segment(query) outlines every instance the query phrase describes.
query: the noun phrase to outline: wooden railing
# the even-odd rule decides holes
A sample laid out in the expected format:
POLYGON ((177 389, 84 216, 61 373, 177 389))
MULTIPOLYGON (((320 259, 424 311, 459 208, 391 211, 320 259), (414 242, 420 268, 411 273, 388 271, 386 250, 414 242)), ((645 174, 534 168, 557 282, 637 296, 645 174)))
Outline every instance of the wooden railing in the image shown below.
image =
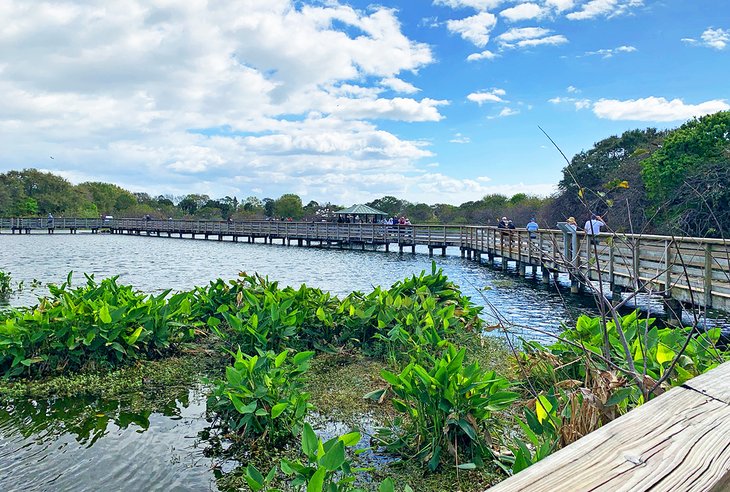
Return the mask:
POLYGON ((626 414, 491 488, 489 492, 523 491, 538 492, 571 491, 659 491, 666 492, 689 491, 720 491, 730 489, 730 376, 730 361, 677 387, 626 414))
POLYGON ((581 232, 577 233, 573 249, 571 237, 560 231, 551 229, 532 232, 522 229, 508 230, 487 226, 413 225, 316 222, 242 221, 113 219, 44 218, 2 218, 0 222, 0 232, 29 232, 35 230, 107 230, 118 233, 195 235, 239 238, 297 241, 302 245, 330 246, 335 245, 370 245, 374 247, 396 243, 401 247, 421 245, 433 250, 439 247, 444 255, 447 247, 458 247, 463 255, 479 257, 485 255, 515 262, 523 273, 525 266, 542 269, 544 275, 548 272, 566 272, 577 278, 600 280, 616 287, 649 291, 684 302, 730 311, 730 241, 718 239, 624 234, 601 234, 592 240, 581 232))

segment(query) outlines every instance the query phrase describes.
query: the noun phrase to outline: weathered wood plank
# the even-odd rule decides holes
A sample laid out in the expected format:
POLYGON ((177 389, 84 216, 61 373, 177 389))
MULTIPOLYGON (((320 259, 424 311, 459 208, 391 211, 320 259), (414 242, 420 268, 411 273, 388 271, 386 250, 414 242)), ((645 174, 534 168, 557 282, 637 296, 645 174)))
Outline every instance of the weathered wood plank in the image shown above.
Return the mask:
POLYGON ((509 491, 551 492, 556 491, 699 491, 722 490, 730 484, 730 361, 680 387, 675 388, 621 417, 516 475, 489 489, 494 492, 509 491))

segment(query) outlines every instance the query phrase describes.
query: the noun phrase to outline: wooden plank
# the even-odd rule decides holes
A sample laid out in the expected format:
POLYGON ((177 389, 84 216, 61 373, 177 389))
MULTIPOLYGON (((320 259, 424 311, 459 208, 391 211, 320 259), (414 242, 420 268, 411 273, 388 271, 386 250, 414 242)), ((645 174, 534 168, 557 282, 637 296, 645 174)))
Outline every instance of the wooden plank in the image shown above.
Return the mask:
POLYGON ((699 491, 722 490, 730 485, 730 391, 730 361, 701 376, 689 381, 682 387, 677 387, 619 418, 503 482, 489 489, 490 492, 511 491, 549 492, 558 491, 699 491))

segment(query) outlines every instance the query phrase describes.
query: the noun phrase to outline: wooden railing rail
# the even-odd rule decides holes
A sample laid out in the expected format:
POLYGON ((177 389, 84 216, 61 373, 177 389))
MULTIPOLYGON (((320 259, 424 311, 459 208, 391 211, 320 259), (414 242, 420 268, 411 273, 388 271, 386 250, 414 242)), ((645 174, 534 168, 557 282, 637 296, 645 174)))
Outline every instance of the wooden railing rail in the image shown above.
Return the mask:
POLYGON ((718 491, 730 489, 730 368, 730 361, 679 386, 674 388, 626 414, 491 488, 489 492, 523 491, 538 492, 571 491, 718 491))

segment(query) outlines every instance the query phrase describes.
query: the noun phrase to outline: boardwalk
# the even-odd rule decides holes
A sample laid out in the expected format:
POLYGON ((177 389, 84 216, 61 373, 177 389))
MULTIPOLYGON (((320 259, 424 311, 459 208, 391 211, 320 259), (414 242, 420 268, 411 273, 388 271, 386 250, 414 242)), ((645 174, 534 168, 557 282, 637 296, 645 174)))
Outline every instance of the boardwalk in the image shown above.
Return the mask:
POLYGON ((727 442, 730 430, 730 361, 675 388, 600 428, 488 490, 492 492, 522 491, 539 492, 570 491, 653 491, 660 492, 691 491, 718 491, 730 489, 730 447, 727 442))
POLYGON ((481 261, 485 256, 491 263, 498 257, 503 268, 512 263, 521 275, 538 275, 546 282, 559 273, 569 273, 576 291, 589 282, 607 283, 613 291, 646 291, 663 296, 668 300, 730 311, 730 241, 718 239, 623 234, 602 234, 592 242, 579 232, 574 238, 558 230, 544 230, 533 233, 520 229, 508 231, 490 227, 438 225, 397 226, 378 224, 344 224, 321 222, 290 222, 264 221, 230 222, 195 220, 93 219, 59 218, 50 221, 42 219, 0 219, 0 233, 76 232, 80 230, 162 237, 197 238, 317 247, 397 250, 415 252, 416 246, 425 246, 431 255, 436 251, 445 256, 447 248, 457 248, 462 256, 481 261))

